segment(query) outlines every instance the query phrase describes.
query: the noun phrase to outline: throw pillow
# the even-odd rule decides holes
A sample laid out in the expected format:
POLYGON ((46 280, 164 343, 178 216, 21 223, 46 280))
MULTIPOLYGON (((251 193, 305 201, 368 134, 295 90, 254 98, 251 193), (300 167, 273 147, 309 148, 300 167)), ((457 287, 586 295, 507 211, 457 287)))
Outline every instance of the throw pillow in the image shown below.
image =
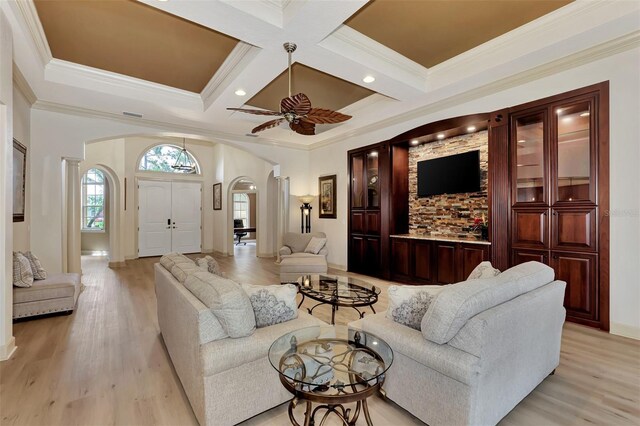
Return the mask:
POLYGON ((34 279, 30 264, 28 259, 22 254, 18 252, 13 252, 13 285, 17 287, 31 287, 33 283, 34 279))
POLYGON ((399 286, 393 285, 388 288, 389 304, 386 316, 396 322, 410 327, 417 330, 421 329, 421 322, 432 301, 442 290, 444 286, 433 285, 417 286, 399 286))
POLYGON ((162 256, 160 260, 160 264, 167 270, 170 272, 176 263, 186 261, 190 259, 179 253, 173 252, 162 256))
POLYGON ((318 254, 322 249, 325 245, 328 239, 324 238, 312 237, 305 249, 304 251, 305 253, 318 254))
POLYGON ((31 251, 21 253, 28 259, 32 271, 34 280, 43 280, 47 278, 47 274, 40 261, 31 251))
POLYGON ((188 276, 195 272, 200 271, 198 267, 194 262, 189 259, 183 261, 179 261, 175 263, 170 272, 179 282, 184 284, 185 281, 188 276))
POLYGON ((497 269, 492 266, 491 262, 487 261, 484 261, 474 268, 468 277, 467 280, 483 279, 487 278, 491 278, 497 276, 501 271, 497 269))
POLYGON ((218 262, 212 257, 207 255, 203 258, 196 259, 196 263, 200 269, 205 270, 213 274, 226 278, 226 274, 222 271, 218 262))
POLYGON ((296 301, 297 287, 291 284, 266 286, 243 284, 242 287, 248 296, 255 315, 256 327, 260 328, 288 321, 297 318, 297 305, 296 301))

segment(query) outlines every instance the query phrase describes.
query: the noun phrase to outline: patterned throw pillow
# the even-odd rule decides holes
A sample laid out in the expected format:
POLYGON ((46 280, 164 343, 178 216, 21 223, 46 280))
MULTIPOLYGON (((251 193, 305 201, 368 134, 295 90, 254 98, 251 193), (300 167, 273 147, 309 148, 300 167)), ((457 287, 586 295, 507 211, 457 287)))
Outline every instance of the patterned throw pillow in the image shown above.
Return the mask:
POLYGON ((417 330, 421 330, 421 322, 428 308, 431 303, 444 287, 436 285, 416 286, 399 286, 393 285, 388 288, 389 304, 386 317, 396 322, 410 327, 417 330))
POLYGON ((47 274, 40 261, 31 251, 21 253, 28 259, 32 271, 34 280, 43 280, 47 278, 47 274))
POLYGON ((212 257, 207 255, 203 258, 200 258, 195 261, 200 269, 205 270, 213 274, 226 278, 226 273, 222 271, 218 262, 212 257))
POLYGON ((34 279, 30 264, 28 259, 22 254, 18 252, 13 252, 13 285, 17 287, 31 287, 34 279))
POLYGON ((489 261, 483 261, 477 266, 472 271, 467 279, 468 280, 491 278, 496 276, 501 273, 498 269, 494 268, 489 261))
POLYGON ((249 297, 255 316, 257 328, 264 327, 288 321, 297 318, 297 304, 296 302, 297 288, 291 284, 266 286, 256 285, 242 284, 242 287, 249 297))
POLYGON ((304 251, 305 253, 318 254, 322 249, 325 245, 328 239, 324 238, 312 237, 305 249, 304 251))

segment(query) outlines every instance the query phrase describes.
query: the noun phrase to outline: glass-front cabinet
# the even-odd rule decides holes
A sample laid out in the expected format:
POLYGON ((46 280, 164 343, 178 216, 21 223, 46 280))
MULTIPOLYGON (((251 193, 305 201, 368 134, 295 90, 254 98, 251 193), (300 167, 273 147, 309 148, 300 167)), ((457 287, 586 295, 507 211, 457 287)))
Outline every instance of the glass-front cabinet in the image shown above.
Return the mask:
POLYGON ((376 150, 372 150, 366 154, 366 166, 367 164, 366 173, 367 197, 367 208, 380 208, 380 194, 379 187, 380 189, 379 174, 379 152, 376 150))
POLYGON ((547 125, 547 114, 545 110, 513 118, 513 139, 516 143, 512 146, 515 154, 512 163, 512 168, 515 181, 513 186, 514 190, 513 199, 516 204, 535 204, 546 203, 548 195, 547 182, 547 165, 545 160, 547 125))

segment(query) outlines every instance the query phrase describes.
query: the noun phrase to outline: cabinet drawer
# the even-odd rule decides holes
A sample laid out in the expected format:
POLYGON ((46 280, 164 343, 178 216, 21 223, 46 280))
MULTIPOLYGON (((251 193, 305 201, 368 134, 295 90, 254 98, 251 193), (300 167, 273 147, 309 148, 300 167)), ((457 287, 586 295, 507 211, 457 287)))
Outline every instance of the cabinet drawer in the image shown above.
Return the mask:
POLYGON ((597 250, 596 237, 596 208, 572 208, 570 209, 556 209, 552 210, 553 248, 565 250, 582 250, 593 251, 597 250))
POLYGON ((548 248, 548 208, 539 208, 541 209, 512 210, 512 246, 526 248, 548 248))

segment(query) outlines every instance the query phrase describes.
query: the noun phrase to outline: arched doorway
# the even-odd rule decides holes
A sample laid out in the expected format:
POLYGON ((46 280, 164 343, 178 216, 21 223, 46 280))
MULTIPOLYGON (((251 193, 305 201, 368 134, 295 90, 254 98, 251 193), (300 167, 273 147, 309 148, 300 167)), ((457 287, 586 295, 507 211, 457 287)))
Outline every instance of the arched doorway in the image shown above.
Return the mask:
POLYGON ((258 187, 253 179, 245 176, 233 180, 229 186, 228 195, 228 219, 227 224, 229 230, 230 242, 228 253, 231 255, 241 254, 251 256, 257 256, 258 236, 258 220, 259 216, 258 187))

